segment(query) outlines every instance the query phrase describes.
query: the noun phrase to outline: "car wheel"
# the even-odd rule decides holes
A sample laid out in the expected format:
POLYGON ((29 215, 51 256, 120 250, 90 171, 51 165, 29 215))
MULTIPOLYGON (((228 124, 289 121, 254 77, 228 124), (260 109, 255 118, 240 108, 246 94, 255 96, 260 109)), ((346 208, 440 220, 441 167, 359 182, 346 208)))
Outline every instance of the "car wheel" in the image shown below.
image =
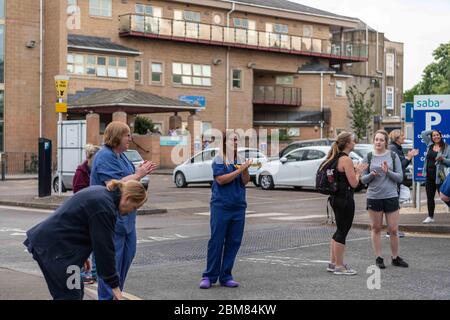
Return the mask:
POLYGON ((263 190, 270 190, 274 188, 274 186, 273 177, 270 175, 262 175, 260 179, 260 185, 263 190))
MULTIPOLYGON (((53 189, 55 193, 58 193, 59 191, 59 182, 58 184, 59 179, 57 176, 53 181, 53 189)), ((61 192, 65 193, 66 192, 68 191, 66 189, 63 182, 62 184, 62 188, 61 192)))
POLYGON ((178 188, 183 188, 187 187, 187 185, 185 177, 183 173, 181 172, 177 172, 175 176, 175 183, 178 188))

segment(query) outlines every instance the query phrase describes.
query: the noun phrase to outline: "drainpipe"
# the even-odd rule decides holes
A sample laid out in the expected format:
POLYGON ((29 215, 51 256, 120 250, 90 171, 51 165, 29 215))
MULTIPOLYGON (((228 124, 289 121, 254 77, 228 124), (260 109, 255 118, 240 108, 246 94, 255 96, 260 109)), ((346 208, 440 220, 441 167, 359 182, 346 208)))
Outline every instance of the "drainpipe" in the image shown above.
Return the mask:
POLYGON ((43 103, 43 0, 40 0, 40 68, 39 75, 40 79, 39 81, 40 85, 39 94, 39 137, 42 138, 43 136, 43 103))
POLYGON ((322 71, 320 74, 321 75, 320 92, 320 107, 322 119, 321 122, 321 137, 319 138, 323 139, 323 134, 324 120, 323 116, 324 106, 323 100, 324 100, 323 92, 323 88, 324 74, 322 71))
MULTIPOLYGON (((366 23, 366 42, 368 53, 368 57, 370 53, 369 41, 369 37, 368 26, 366 23)), ((368 76, 369 72, 369 63, 367 59, 366 64, 366 76, 368 76)))
MULTIPOLYGON (((228 130, 229 126, 229 115, 230 95, 230 47, 227 47, 226 66, 226 116, 225 114, 226 122, 226 130, 228 130)), ((227 34, 229 38, 230 15, 235 11, 235 2, 232 2, 232 9, 228 12, 227 13, 227 34)))

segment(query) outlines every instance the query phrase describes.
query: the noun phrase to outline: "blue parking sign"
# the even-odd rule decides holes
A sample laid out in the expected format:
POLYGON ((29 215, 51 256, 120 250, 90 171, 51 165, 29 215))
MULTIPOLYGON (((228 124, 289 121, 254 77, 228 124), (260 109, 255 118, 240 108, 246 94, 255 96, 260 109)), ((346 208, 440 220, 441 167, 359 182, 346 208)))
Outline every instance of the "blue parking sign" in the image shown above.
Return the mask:
POLYGON ((414 148, 419 150, 419 155, 414 160, 414 181, 420 182, 425 181, 425 177, 423 177, 422 172, 425 160, 425 156, 427 151, 427 146, 423 141, 421 137, 421 132, 425 130, 436 130, 441 131, 445 140, 449 142, 450 134, 450 123, 448 122, 450 118, 450 95, 429 95, 425 96, 414 96, 414 113, 413 117, 414 121, 414 148))

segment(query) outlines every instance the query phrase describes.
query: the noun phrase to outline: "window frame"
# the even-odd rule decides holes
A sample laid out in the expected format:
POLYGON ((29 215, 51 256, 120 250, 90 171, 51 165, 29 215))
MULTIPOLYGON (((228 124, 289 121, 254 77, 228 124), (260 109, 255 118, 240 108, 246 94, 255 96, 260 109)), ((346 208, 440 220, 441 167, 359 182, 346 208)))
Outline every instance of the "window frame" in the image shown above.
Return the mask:
POLYGON ((137 60, 137 58, 134 62, 134 77, 135 83, 139 84, 143 84, 143 78, 144 80, 143 73, 143 69, 144 71, 143 64, 144 66, 143 60, 137 60), (139 71, 139 79, 136 79, 136 76, 138 71, 139 71), (140 67, 139 70, 136 69, 136 67, 139 63, 140 67))
POLYGON ((172 62, 172 85, 177 86, 185 87, 208 88, 212 88, 213 84, 212 83, 212 69, 211 65, 208 65, 196 63, 172 62), (194 70, 194 66, 201 66, 202 75, 196 75, 194 70), (194 84, 194 78, 198 78, 202 79, 202 85, 194 84), (176 73, 175 66, 178 65, 181 69, 181 73, 176 73), (180 78, 180 82, 175 81, 175 77, 180 78), (205 68, 209 68, 209 72, 205 72, 205 68), (191 78, 189 82, 185 81, 187 78, 191 78), (209 81, 209 84, 204 84, 206 80, 209 81), (186 70, 189 66, 190 70, 186 70), (209 74, 209 76, 205 76, 205 74, 209 74))
POLYGON ((342 80, 335 80, 335 96, 341 98, 346 97, 346 81, 342 80), (342 87, 340 88, 338 88, 338 83, 341 83, 342 85, 342 87), (337 91, 339 90, 343 90, 343 92, 342 94, 337 91))
POLYGON ((234 91, 243 91, 243 70, 239 68, 232 68, 231 71, 231 89, 234 91), (234 77, 234 73, 235 71, 239 71, 240 75, 239 79, 238 79, 234 77), (235 87, 234 84, 235 81, 239 81, 240 85, 239 87, 235 87))
POLYGON ((89 16, 95 18, 101 18, 112 19, 113 5, 113 0, 89 0, 88 6, 89 12, 89 16), (109 6, 108 8, 104 8, 103 5, 104 1, 108 1, 110 5, 109 6), (93 7, 92 4, 93 1, 98 1, 99 7, 93 7), (108 12, 108 15, 103 15, 103 11, 107 9, 111 11, 108 12), (93 12, 94 9, 99 10, 98 14, 93 12))
MULTIPOLYGON (((150 66, 149 64, 150 71, 149 80, 151 85, 160 86, 164 86, 164 75, 165 65, 163 61, 150 60, 150 66), (161 66, 161 73, 159 73, 161 79, 159 82, 153 81, 153 73, 154 75, 153 68, 153 64, 160 64, 161 66)), ((157 73, 156 71, 155 73, 157 73)))

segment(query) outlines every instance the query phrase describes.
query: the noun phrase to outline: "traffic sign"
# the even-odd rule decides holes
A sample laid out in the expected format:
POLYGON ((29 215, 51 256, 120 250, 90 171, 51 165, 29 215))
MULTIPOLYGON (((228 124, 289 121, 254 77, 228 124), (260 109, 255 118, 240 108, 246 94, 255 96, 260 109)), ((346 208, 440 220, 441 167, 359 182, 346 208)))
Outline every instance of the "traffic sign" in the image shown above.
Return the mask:
POLYGON ((58 113, 67 113, 67 103, 56 103, 55 106, 55 111, 58 113))
POLYGON ((425 181, 425 177, 423 177, 422 173, 425 160, 425 156, 427 151, 427 146, 423 141, 421 137, 421 133, 426 130, 437 130, 442 132, 444 139, 450 139, 450 127, 448 123, 446 123, 445 119, 450 119, 450 95, 429 95, 425 96, 414 96, 414 113, 413 117, 414 121, 414 148, 419 150, 419 154, 414 161, 414 181, 425 181))
POLYGON ((56 76, 55 79, 55 83, 57 95, 57 98, 61 98, 65 99, 67 95, 68 86, 69 82, 69 78, 66 76, 56 76))

